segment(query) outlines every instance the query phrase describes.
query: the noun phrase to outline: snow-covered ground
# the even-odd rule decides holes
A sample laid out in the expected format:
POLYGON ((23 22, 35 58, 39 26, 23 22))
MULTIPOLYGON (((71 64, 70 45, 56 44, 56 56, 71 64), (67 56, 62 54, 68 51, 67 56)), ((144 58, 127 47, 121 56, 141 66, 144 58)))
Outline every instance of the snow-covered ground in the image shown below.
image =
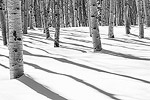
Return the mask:
POLYGON ((115 38, 110 40, 107 36, 108 31, 108 27, 100 27, 101 41, 103 50, 100 52, 93 53, 92 46, 92 40, 89 34, 89 27, 67 28, 61 28, 60 39, 61 43, 59 48, 53 48, 54 29, 50 28, 52 39, 46 40, 44 35, 40 29, 32 30, 28 30, 29 34, 24 36, 24 65, 25 75, 18 79, 9 80, 9 66, 8 51, 7 47, 3 46, 1 34, 0 37, 0 100, 40 100, 150 100, 150 33, 150 28, 145 28, 145 39, 139 39, 137 35, 138 35, 138 27, 134 25, 131 29, 131 34, 126 36, 124 27, 114 27, 115 38))

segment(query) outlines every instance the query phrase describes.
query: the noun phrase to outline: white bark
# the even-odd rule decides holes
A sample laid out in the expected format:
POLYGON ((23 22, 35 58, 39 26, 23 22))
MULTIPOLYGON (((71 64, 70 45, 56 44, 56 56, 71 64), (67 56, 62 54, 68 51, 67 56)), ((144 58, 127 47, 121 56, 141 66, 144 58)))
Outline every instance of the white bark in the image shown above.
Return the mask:
POLYGON ((21 13, 21 1, 19 0, 8 0, 8 10, 9 26, 9 53, 10 69, 10 77, 11 79, 18 78, 24 74, 23 65, 23 53, 22 38, 22 34, 23 34, 22 30, 21 13))
POLYGON ((98 23, 97 17, 98 13, 97 8, 97 0, 89 0, 90 14, 90 21, 89 19, 90 23, 89 21, 90 25, 90 28, 93 42, 93 46, 94 52, 97 51, 101 51, 102 50, 101 45, 100 37, 98 23))

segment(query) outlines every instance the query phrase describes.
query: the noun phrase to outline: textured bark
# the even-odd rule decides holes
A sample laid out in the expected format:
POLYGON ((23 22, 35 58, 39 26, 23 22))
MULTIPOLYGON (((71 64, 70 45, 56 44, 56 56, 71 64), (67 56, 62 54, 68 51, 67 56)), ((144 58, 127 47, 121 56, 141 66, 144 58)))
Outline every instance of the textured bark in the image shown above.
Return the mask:
POLYGON ((77 4, 77 0, 73 0, 74 11, 75 21, 75 27, 78 27, 78 15, 77 4))
POLYGON ((81 0, 78 0, 78 11, 79 23, 79 27, 82 26, 83 26, 82 15, 82 4, 81 0))
POLYGON ((6 22, 4 12, 4 8, 3 10, 4 6, 3 8, 3 2, 4 1, 0 0, 0 19, 2 31, 3 43, 5 45, 7 45, 7 41, 6 30, 6 22))
POLYGON ((109 24, 109 16, 110 14, 109 13, 109 8, 110 10, 109 6, 110 8, 109 3, 110 3, 109 0, 103 0, 102 5, 102 26, 108 26, 109 24))
POLYGON ((23 11, 24 9, 23 13, 24 11, 23 16, 23 34, 27 34, 28 22, 28 0, 21 0, 24 1, 24 2, 23 8, 24 6, 23 11))
POLYGON ((29 27, 30 29, 34 29, 33 24, 33 10, 34 0, 30 0, 29 13, 29 27))
POLYGON ((55 7, 54 4, 54 0, 51 0, 51 14, 52 20, 51 21, 52 27, 55 27, 55 18, 54 11, 55 7))
POLYGON ((97 17, 98 13, 97 8, 97 0, 89 0, 90 14, 90 26, 92 37, 93 42, 93 46, 94 52, 99 51, 101 51, 102 50, 101 45, 100 37, 98 23, 97 17))
POLYGON ((137 4, 138 16, 139 30, 139 38, 144 38, 144 24, 143 26, 144 18, 143 20, 144 16, 143 18, 142 4, 142 0, 137 0, 137 4))
POLYGON ((23 65, 23 52, 22 37, 23 33, 22 30, 21 13, 21 1, 19 0, 8 0, 8 10, 9 26, 9 54, 10 70, 10 77, 11 79, 18 78, 24 74, 23 65))
POLYGON ((75 25, 75 24, 74 21, 75 23, 74 18, 74 13, 73 6, 73 2, 74 1, 70 0, 70 9, 71 21, 71 26, 74 27, 75 25))
POLYGON ((64 27, 65 26, 64 19, 64 0, 59 1, 61 2, 61 7, 60 5, 61 9, 60 8, 61 12, 61 16, 60 14, 61 23, 61 27, 64 27))
POLYGON ((60 28, 60 12, 59 14, 60 6, 60 1, 59 0, 55 0, 55 4, 54 2, 55 6, 55 10, 54 8, 55 12, 55 23, 56 21, 55 26, 55 36, 54 43, 54 47, 59 47, 59 42, 60 28))
POLYGON ((82 17, 83 21, 83 26, 87 26, 87 17, 86 8, 85 4, 86 6, 85 0, 82 0, 82 4, 83 14, 83 19, 82 17))
POLYGON ((114 38, 114 33, 112 32, 114 32, 113 28, 114 24, 114 0, 110 0, 110 11, 109 24, 109 29, 108 33, 109 31, 108 36, 110 38, 114 38))
POLYGON ((150 11, 149 4, 149 0, 143 0, 144 6, 144 10, 145 16, 146 26, 149 27, 150 27, 150 11))
POLYGON ((130 28, 129 15, 129 4, 128 0, 125 0, 125 9, 124 7, 125 11, 125 28, 126 34, 130 34, 130 28))
POLYGON ((90 37, 92 37, 91 24, 91 20, 90 7, 89 8, 90 5, 88 0, 88 15, 89 25, 90 37))
POLYGON ((8 5, 7 0, 5 0, 5 6, 6 4, 5 9, 6 16, 5 14, 6 22, 6 33, 7 41, 7 45, 9 45, 9 30, 8 17, 8 6, 7 8, 8 5))
POLYGON ((46 2, 43 2, 43 6, 44 14, 44 28, 46 29, 44 29, 46 34, 46 38, 47 40, 50 36, 49 28, 48 23, 48 14, 50 3, 50 1, 49 1, 47 6, 46 7, 46 2))
POLYGON ((70 26, 69 20, 69 16, 67 15, 69 15, 68 10, 68 5, 69 1, 67 0, 65 0, 65 26, 68 27, 70 26))
POLYGON ((40 11, 41 13, 40 8, 40 4, 39 0, 35 0, 34 2, 34 6, 35 16, 36 27, 41 28, 42 26, 41 16, 40 11))

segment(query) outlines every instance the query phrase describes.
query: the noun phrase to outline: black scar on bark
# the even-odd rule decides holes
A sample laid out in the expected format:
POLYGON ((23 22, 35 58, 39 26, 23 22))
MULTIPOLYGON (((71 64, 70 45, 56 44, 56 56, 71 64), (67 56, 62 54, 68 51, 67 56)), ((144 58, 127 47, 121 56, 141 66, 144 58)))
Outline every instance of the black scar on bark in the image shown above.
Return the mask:
POLYGON ((17 38, 18 42, 19 41, 23 40, 21 38, 17 38))
POLYGON ((15 8, 18 10, 21 8, 17 7, 15 8))
POLYGON ((15 49, 14 48, 14 52, 17 52, 19 50, 15 49))
POLYGON ((17 35, 15 29, 13 32, 14 39, 16 42, 17 39, 17 35))

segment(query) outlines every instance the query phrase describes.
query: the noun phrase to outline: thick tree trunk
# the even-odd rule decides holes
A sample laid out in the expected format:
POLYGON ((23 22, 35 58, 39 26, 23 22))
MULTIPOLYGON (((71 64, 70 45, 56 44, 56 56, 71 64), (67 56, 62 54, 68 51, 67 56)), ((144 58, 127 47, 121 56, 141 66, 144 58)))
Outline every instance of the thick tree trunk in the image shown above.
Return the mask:
POLYGON ((102 50, 100 38, 99 30, 97 17, 98 13, 97 8, 97 0, 89 0, 90 14, 90 21, 89 19, 90 23, 90 27, 92 36, 93 44, 93 46, 94 52, 99 51, 101 51, 102 50))
POLYGON ((7 45, 7 41, 6 30, 6 23, 4 11, 2 4, 3 6, 3 2, 4 1, 0 0, 0 19, 2 31, 3 43, 5 45, 7 45))
POLYGON ((22 37, 23 33, 22 30, 21 13, 21 1, 19 0, 8 0, 8 10, 9 26, 9 53, 10 69, 10 77, 11 79, 18 78, 24 74, 23 65, 23 52, 22 37))
POLYGON ((59 42, 60 28, 60 12, 59 14, 60 6, 60 1, 59 0, 55 0, 55 4, 54 2, 55 6, 55 10, 54 8, 55 12, 55 23, 56 21, 55 26, 55 36, 54 43, 54 47, 59 47, 59 42))
POLYGON ((109 24, 109 29, 108 33, 109 31, 108 36, 110 38, 114 38, 114 32, 113 34, 114 30, 113 31, 114 23, 114 0, 110 0, 110 11, 109 24))
POLYGON ((143 0, 144 7, 145 19, 147 28, 148 27, 150 27, 150 15, 148 14, 150 14, 149 1, 150 0, 143 0))

